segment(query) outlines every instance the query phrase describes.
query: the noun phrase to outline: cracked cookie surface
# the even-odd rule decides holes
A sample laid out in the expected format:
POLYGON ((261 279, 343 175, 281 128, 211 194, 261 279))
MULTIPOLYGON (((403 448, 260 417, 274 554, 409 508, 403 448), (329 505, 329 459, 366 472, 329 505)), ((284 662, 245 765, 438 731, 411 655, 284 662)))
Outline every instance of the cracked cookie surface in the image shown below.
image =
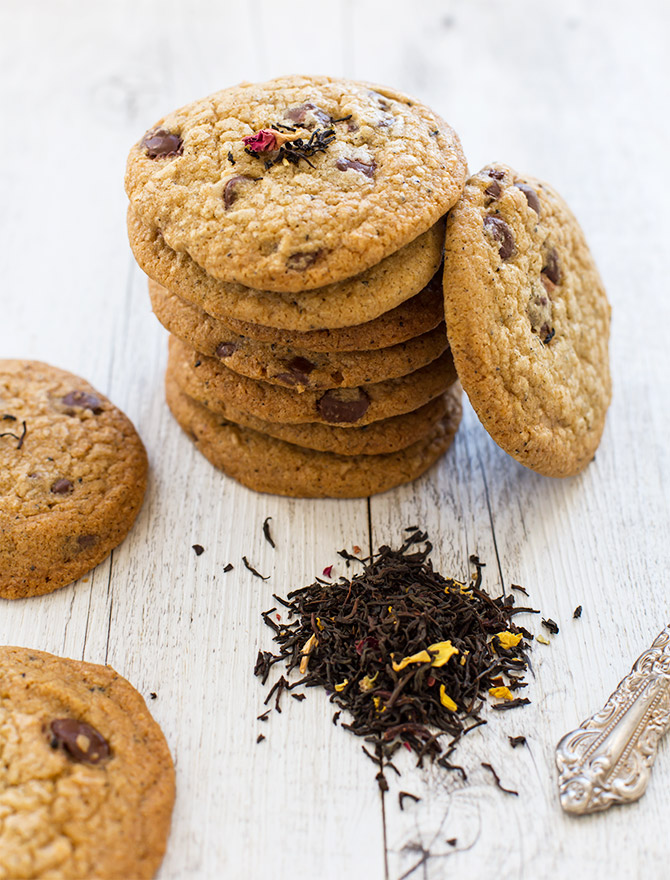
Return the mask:
POLYGON ((450 213, 447 224, 444 276, 445 319, 456 368, 467 395, 487 431, 506 452, 528 467, 548 476, 563 477, 579 473, 592 460, 601 437, 611 396, 608 348, 611 306, 580 226, 565 203, 551 186, 532 177, 520 175, 506 165, 494 163, 468 180, 462 197, 450 213))
POLYGON ((165 739, 138 692, 109 666, 89 664, 23 648, 0 646, 0 880, 148 880, 153 877, 162 859, 168 837, 175 789, 173 764, 165 739))
POLYGON ((384 87, 327 77, 288 76, 257 84, 242 83, 189 104, 158 121, 130 151, 125 186, 134 212, 153 230, 160 230, 169 248, 188 255, 211 276, 255 288, 289 292, 320 287, 365 271, 430 228, 457 201, 466 176, 466 164, 458 136, 443 120, 419 102, 384 87), (266 133, 251 143, 248 139, 260 132, 266 133), (308 145, 321 145, 314 153, 308 145))
POLYGON ((0 360, 0 434, 0 509, 0 597, 16 598, 47 593, 80 577, 104 559, 126 536, 140 509, 146 487, 147 459, 143 445, 131 422, 118 408, 81 378, 51 366, 34 361, 0 360))

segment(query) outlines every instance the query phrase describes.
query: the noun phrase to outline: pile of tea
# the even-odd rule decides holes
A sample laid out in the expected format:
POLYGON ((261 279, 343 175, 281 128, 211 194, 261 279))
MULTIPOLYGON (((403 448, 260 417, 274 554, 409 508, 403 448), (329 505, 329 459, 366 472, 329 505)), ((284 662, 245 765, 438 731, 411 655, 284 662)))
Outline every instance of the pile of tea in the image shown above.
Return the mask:
MULTIPOLYGON (((351 718, 341 725, 367 740, 382 771, 398 748, 404 745, 418 755, 419 763, 427 756, 448 769, 455 769, 448 759, 462 735, 485 722, 479 715, 486 697, 493 699, 495 711, 511 709, 531 702, 516 695, 524 687, 530 633, 511 622, 514 614, 535 609, 516 607, 512 596, 493 599, 481 589, 482 565, 476 557, 469 558, 475 570, 468 584, 436 573, 428 557, 432 547, 426 534, 414 528, 398 551, 384 545, 368 560, 341 553, 349 561, 355 559, 364 566, 360 574, 331 583, 318 578, 312 585, 290 592, 286 600, 274 596, 288 610, 288 623, 279 623, 276 607, 263 614, 265 622, 274 629, 279 653, 259 652, 255 671, 266 683, 272 665, 283 662, 288 672, 297 669, 303 677, 291 684, 282 676, 269 692, 266 704, 274 694, 278 705, 282 690, 320 685, 331 694, 331 700, 351 718)), ((384 786, 383 771, 378 780, 384 786)))

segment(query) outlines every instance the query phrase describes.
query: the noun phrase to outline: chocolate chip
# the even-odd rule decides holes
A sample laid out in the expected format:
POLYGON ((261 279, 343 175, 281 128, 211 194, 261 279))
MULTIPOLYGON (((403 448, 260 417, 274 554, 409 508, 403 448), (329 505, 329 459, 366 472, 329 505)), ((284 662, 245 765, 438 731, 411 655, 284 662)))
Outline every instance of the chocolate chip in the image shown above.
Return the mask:
POLYGON ((506 222, 498 217, 489 215, 485 217, 483 222, 484 228, 496 242, 500 243, 499 251, 500 257, 504 260, 509 259, 514 252, 515 248, 514 238, 512 232, 506 222))
POLYGON ((66 718, 52 721, 50 727, 52 736, 51 745, 54 749, 63 748, 72 761, 95 765, 110 757, 111 751, 109 744, 103 736, 94 728, 86 723, 66 718))
POLYGON ((301 252, 290 255, 287 259, 286 264, 288 268, 300 271, 302 271, 312 266, 317 260, 321 254, 321 250, 310 252, 301 252))
POLYGON ((51 492, 55 494, 65 495, 70 493, 73 489, 73 483, 66 478, 59 478, 52 484, 51 488, 51 492))
POLYGON ((501 170, 495 169, 488 169, 488 176, 497 180, 503 180, 505 176, 505 172, 501 170))
POLYGON ((539 216, 540 212, 540 202, 536 191, 529 185, 522 183, 516 183, 515 186, 523 192, 526 198, 528 204, 539 216))
POLYGON ((541 273, 551 282, 556 285, 560 283, 561 277, 560 264, 559 266, 558 256, 555 248, 551 248, 547 255, 546 261, 546 265, 542 268, 541 273))
POLYGON ((234 354, 238 347, 236 343, 232 342, 222 342, 216 347, 215 354, 220 358, 225 358, 229 357, 234 354))
POLYGON ((364 416, 370 406, 370 398, 364 390, 359 388, 352 389, 329 389, 317 402, 317 410, 324 420, 333 423, 354 423, 364 416))
POLYGON ((78 536, 77 541, 80 548, 82 550, 90 549, 95 546, 98 540, 98 535, 86 534, 88 535, 84 535, 78 536))
POLYGON ((307 385, 309 381, 309 375, 315 368, 315 364, 301 356, 296 356, 287 364, 288 372, 277 375, 277 378, 290 385, 307 385))
POLYGON ((163 129, 159 129, 146 133, 140 144, 147 150, 147 156, 152 159, 161 158, 166 158, 181 155, 183 151, 183 141, 179 136, 163 129))
POLYGON ((544 345, 548 345, 555 336, 555 329, 549 327, 549 325, 545 323, 542 327, 540 333, 540 339, 544 345))
POLYGON ((95 415, 99 414, 103 411, 101 402, 97 396, 81 391, 75 390, 65 395, 62 399, 62 403, 67 406, 76 406, 91 410, 95 415))
POLYGON ((228 180, 224 187, 223 194, 224 207, 227 211, 240 196, 242 187, 245 185, 245 182, 256 182, 259 178, 254 178, 248 175, 235 175, 228 180))
POLYGON ((315 124, 310 121, 305 125, 305 118, 310 114, 321 126, 326 127, 331 125, 332 119, 328 113, 313 103, 307 102, 294 108, 290 108, 285 112, 284 117, 290 119, 292 122, 300 124, 303 128, 314 128, 315 124))
POLYGON ((484 191, 486 195, 495 200, 499 199, 502 192, 500 185, 497 181, 493 181, 484 191))
POLYGON ((342 171, 346 171, 350 169, 361 173, 370 178, 373 178, 376 167, 374 160, 370 163, 364 163, 354 159, 340 158, 336 160, 336 167, 342 171))

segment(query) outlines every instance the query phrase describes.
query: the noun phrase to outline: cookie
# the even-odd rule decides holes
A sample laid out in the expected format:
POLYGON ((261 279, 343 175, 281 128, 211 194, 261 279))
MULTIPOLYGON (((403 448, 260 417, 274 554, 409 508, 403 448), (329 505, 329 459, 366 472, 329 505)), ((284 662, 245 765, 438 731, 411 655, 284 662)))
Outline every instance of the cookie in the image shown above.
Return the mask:
POLYGON ((449 339, 459 377, 484 427, 502 448, 526 466, 547 476, 564 477, 581 472, 592 459, 601 437, 611 393, 608 351, 610 308, 606 293, 581 229, 564 201, 549 184, 517 173, 504 164, 488 165, 468 181, 463 196, 448 217, 444 275, 445 314, 449 339))
POLYGON ((231 406, 266 421, 284 423, 316 423, 360 427, 369 423, 413 411, 446 391, 456 380, 452 357, 448 350, 431 364, 406 376, 355 388, 296 391, 236 374, 224 366, 219 360, 201 355, 175 337, 171 337, 169 347, 169 368, 182 391, 216 412, 231 406))
POLYGON ((5 880, 115 880, 148 880, 155 875, 165 851, 175 793, 175 778, 172 760, 163 735, 139 693, 110 667, 76 661, 25 648, 0 647, 0 879, 5 880))
POLYGON ((130 151, 125 186, 134 212, 151 230, 159 230, 172 251, 186 253, 212 277, 259 289, 294 292, 318 288, 364 272, 429 229, 458 200, 466 175, 466 163, 458 137, 447 124, 423 104, 390 89, 328 77, 287 76, 258 84, 242 83, 192 103, 160 119, 130 151))
POLYGON ((224 420, 179 390, 176 382, 167 384, 167 402, 176 420, 202 453, 213 465, 255 491, 295 497, 364 497, 384 491, 417 478, 433 464, 451 445, 460 420, 460 404, 453 402, 447 413, 426 436, 405 449, 385 455, 342 455, 311 450, 279 440, 224 420))
POLYGON ((147 480, 147 457, 142 443, 129 419, 83 379, 49 365, 32 361, 0 360, 0 597, 13 598, 45 594, 79 578, 108 556, 128 533, 141 507, 147 480))
POLYGON ((417 294, 428 284, 441 264, 444 239, 444 222, 440 221, 400 250, 369 269, 347 280, 312 290, 285 294, 249 288, 238 283, 212 278, 185 253, 177 253, 168 246, 161 234, 142 223, 130 210, 128 216, 128 231, 130 244, 139 266, 153 280, 214 316, 225 319, 231 318, 300 332, 360 324, 374 319, 417 294))
POLYGON ((299 348, 319 352, 369 351, 394 346, 435 329, 444 319, 442 272, 441 268, 421 292, 393 309, 368 322, 348 327, 307 331, 289 331, 230 318, 212 317, 201 308, 171 292, 153 280, 148 278, 149 291, 155 315, 168 327, 174 321, 178 330, 182 325, 192 334, 196 321, 202 338, 231 332, 255 341, 299 348))
MULTIPOLYGON (((222 419, 293 444, 324 452, 334 452, 342 455, 381 454, 397 451, 411 445, 427 435, 440 419, 444 417, 453 398, 460 402, 461 392, 460 383, 455 383, 447 392, 411 412, 371 423, 362 427, 341 427, 317 423, 287 424, 266 421, 227 404, 220 403, 217 413, 222 419)), ((169 368, 166 374, 166 386, 170 384, 178 386, 169 368)))
POLYGON ((444 324, 423 335, 384 349, 353 352, 319 352, 273 343, 262 343, 231 332, 200 309, 176 298, 158 296, 153 304, 156 316, 167 329, 200 353, 217 358, 230 369, 245 376, 288 387, 303 388, 351 387, 401 376, 419 369, 436 359, 448 346, 444 324))

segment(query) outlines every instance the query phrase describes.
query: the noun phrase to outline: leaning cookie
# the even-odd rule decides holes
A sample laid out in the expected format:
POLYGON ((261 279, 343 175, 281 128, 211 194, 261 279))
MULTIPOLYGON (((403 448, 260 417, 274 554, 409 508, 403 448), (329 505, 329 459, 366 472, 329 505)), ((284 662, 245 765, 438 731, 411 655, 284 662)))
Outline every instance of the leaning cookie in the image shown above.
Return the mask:
POLYGON ((140 509, 146 488, 147 460, 143 444, 128 418, 81 378, 51 366, 34 361, 0 360, 0 597, 17 598, 48 593, 79 578, 105 558, 127 535, 140 509))
POLYGON ((526 466, 547 476, 564 477, 581 472, 592 459, 601 438, 611 394, 608 351, 610 308, 604 288, 580 227, 562 198, 546 183, 518 174, 507 165, 491 164, 468 180, 463 196, 448 216, 444 271, 445 315, 450 346, 461 382, 484 427, 502 448, 526 466))
POLYGON ((316 451, 281 441, 227 421, 180 391, 176 383, 168 382, 166 387, 168 404, 177 422, 193 441, 198 449, 212 464, 250 489, 284 496, 319 498, 329 497, 346 498, 364 497, 382 492, 415 479, 425 472, 451 445, 460 421, 461 413, 460 401, 453 397, 446 413, 423 438, 406 448, 386 455, 343 455, 316 451))
POLYGON ((110 667, 75 661, 24 648, 0 647, 0 838, 0 878, 35 880, 150 880, 162 861, 168 836, 175 793, 174 766, 163 735, 139 693, 110 667))

